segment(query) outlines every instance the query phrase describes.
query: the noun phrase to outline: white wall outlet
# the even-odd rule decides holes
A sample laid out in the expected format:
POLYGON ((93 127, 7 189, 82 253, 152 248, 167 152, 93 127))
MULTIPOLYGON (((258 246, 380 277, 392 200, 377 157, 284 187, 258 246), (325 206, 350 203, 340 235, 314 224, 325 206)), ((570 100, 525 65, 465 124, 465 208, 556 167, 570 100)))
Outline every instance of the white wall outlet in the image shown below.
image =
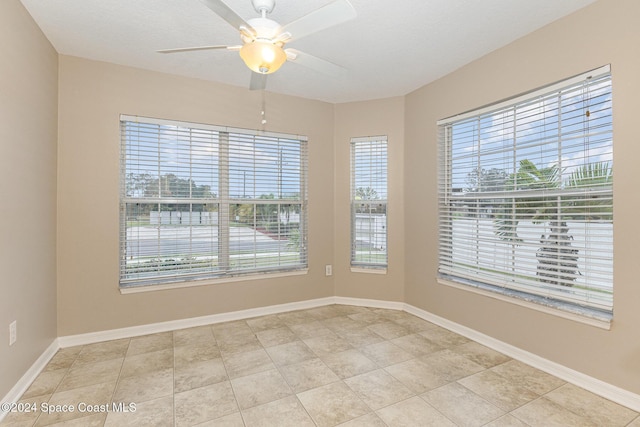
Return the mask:
POLYGON ((14 321, 10 323, 9 328, 9 344, 10 346, 14 344, 17 340, 17 321, 14 321))
POLYGON ((325 275, 328 276, 332 276, 332 265, 326 265, 325 268, 325 275))

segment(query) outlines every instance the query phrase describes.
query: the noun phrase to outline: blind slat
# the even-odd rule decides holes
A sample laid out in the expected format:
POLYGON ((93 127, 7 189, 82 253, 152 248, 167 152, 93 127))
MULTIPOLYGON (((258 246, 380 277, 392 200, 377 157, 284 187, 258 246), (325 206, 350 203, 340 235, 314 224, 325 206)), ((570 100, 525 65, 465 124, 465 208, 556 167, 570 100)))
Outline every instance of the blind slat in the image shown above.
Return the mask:
POLYGON ((523 96, 439 122, 439 214, 440 274, 475 286, 490 285, 507 292, 515 291, 612 313, 613 306, 613 185, 612 152, 613 147, 611 78, 606 67, 578 78, 571 79, 523 96))
POLYGON ((377 268, 386 268, 387 262, 387 136, 377 136, 375 137, 359 137, 351 139, 351 266, 377 268))
POLYGON ((121 116, 121 189, 120 286, 133 286, 243 274, 306 268, 307 193, 306 189, 307 143, 304 137, 164 120, 121 116))

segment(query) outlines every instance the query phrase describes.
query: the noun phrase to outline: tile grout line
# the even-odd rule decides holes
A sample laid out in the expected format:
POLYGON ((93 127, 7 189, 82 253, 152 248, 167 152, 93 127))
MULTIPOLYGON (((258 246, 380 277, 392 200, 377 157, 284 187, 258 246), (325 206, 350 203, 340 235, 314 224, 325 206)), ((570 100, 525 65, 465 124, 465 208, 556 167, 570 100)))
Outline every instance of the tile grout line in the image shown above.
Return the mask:
MULTIPOLYGON (((502 410, 501 408, 474 391, 459 382, 459 381, 481 373, 489 371, 509 382, 516 381, 516 377, 512 377, 508 370, 504 369, 496 371, 495 368, 505 365, 514 361, 519 362, 518 360, 510 357, 506 361, 487 367, 488 363, 476 363, 484 368, 480 371, 452 381, 448 381, 447 384, 433 388, 421 393, 415 392, 409 388, 413 396, 385 406, 385 407, 374 410, 362 400, 355 390, 351 388, 345 380, 348 379, 337 375, 338 379, 331 383, 309 389, 298 393, 294 390, 284 374, 283 370, 286 365, 279 366, 270 353, 265 345, 258 337, 259 331, 250 325, 245 319, 240 320, 249 328, 254 339, 258 342, 260 349, 266 353, 271 363, 287 385, 293 395, 304 410, 307 416, 316 424, 317 424, 298 396, 300 393, 326 386, 326 385, 340 383, 356 395, 359 401, 363 403, 370 410, 365 414, 361 416, 372 414, 381 419, 377 414, 380 411, 408 400, 417 397, 428 405, 441 415, 455 423, 451 418, 447 417, 445 413, 440 409, 427 401, 422 395, 429 392, 453 383, 457 383, 481 399, 502 410)), ((344 340, 348 343, 350 348, 363 355, 374 363, 377 368, 374 370, 382 370, 404 385, 404 383, 387 371, 386 367, 382 366, 382 363, 372 359, 360 350, 368 345, 363 345, 357 348, 350 339, 345 338, 344 330, 338 328, 338 324, 334 321, 334 329, 328 328, 326 322, 332 319, 336 319, 340 317, 345 317, 355 321, 347 314, 338 314, 335 316, 326 318, 324 317, 320 318, 313 316, 308 319, 312 322, 304 321, 296 322, 295 325, 309 323, 317 321, 324 327, 330 330, 336 336, 344 340)), ((514 417, 524 423, 522 419, 513 414, 513 412, 543 398, 550 400, 560 406, 562 410, 590 421, 594 421, 590 417, 577 412, 573 409, 567 407, 548 398, 548 395, 570 384, 562 379, 563 383, 546 390, 540 394, 534 388, 524 387, 538 396, 533 399, 528 401, 508 411, 504 410, 504 413, 491 422, 508 415, 514 417)), ((219 345, 218 339, 214 331, 214 324, 202 325, 207 326, 217 350, 234 397, 235 403, 243 423, 246 427, 246 419, 243 410, 240 406, 238 401, 238 397, 231 381, 227 364, 219 345)), ((177 425, 178 418, 176 411, 176 380, 177 376, 176 347, 176 330, 166 331, 171 333, 172 365, 173 365, 171 391, 172 389, 173 420, 174 426, 177 425)), ((83 345, 73 358, 73 360, 66 369, 66 371, 48 398, 47 403, 51 400, 56 393, 61 391, 60 387, 71 372, 74 367, 83 367, 79 365, 82 352, 86 350, 88 345, 83 345)), ((122 375, 127 358, 127 354, 131 347, 132 343, 132 339, 128 339, 127 346, 124 355, 116 380, 115 386, 111 393, 111 404, 123 379, 122 375)), ((292 329, 292 325, 280 319, 284 324, 287 330, 295 336, 295 340, 289 342, 294 342, 299 341, 309 349, 325 368, 335 373, 318 354, 318 353, 308 346, 300 336, 292 329)), ((437 351, 420 356, 401 347, 397 346, 411 355, 411 360, 420 360, 421 357, 440 351, 457 349, 469 343, 466 343, 449 345, 437 351)), ((383 321, 392 323, 401 326, 406 329, 407 335, 402 336, 414 335, 421 336, 430 341, 428 337, 419 333, 424 331, 416 331, 393 319, 385 317, 383 321)), ((364 322, 361 328, 378 336, 383 340, 379 343, 389 343, 395 345, 392 341, 398 337, 388 339, 369 329, 371 324, 364 322)), ((460 352, 453 351, 459 356, 471 361, 475 361, 479 356, 485 356, 485 353, 474 353, 469 349, 466 351, 472 356, 468 356, 460 352), (470 359, 475 354, 476 358, 470 359)), ((253 406, 247 410, 274 402, 280 399, 253 406)), ((629 423, 640 420, 640 415, 636 413, 636 415, 629 423)), ((36 425, 42 414, 40 413, 32 425, 36 425)), ((103 425, 107 424, 108 417, 108 413, 103 421, 103 425)), ((420 318, 413 313, 404 312, 413 317, 420 318)), ((523 362, 520 362, 534 369, 539 370, 531 365, 523 362)), ((595 395, 600 399, 612 402, 608 399, 595 395)), ((266 331, 280 328, 279 327, 263 329, 266 331)), ((469 341, 474 342, 484 347, 487 347, 474 340, 469 341)), ((216 420, 232 414, 228 414, 221 417, 213 418, 216 420)), ((348 378, 365 374, 372 371, 367 372, 349 377, 348 378)), ((560 380, 557 376, 551 374, 547 374, 560 380)), ((585 389, 578 386, 573 386, 584 391, 585 389)), ((278 316, 280 314, 276 313, 272 315, 278 316)), ((256 319, 262 317, 266 316, 257 316, 256 319)), ((506 356, 503 352, 497 352, 506 356)), ((99 359, 98 362, 103 361, 103 359, 99 359)), ((427 322, 427 319, 421 319, 427 322)), ((405 362, 397 362, 399 364, 405 362)), ((283 345, 288 343, 278 344, 283 345)), ((81 419, 81 416, 76 419, 81 419)))
MULTIPOLYGON (((212 325, 210 325, 211 331, 217 348, 220 353, 220 358, 222 362, 231 391, 233 394, 235 403, 241 418, 243 425, 246 426, 245 418, 237 398, 236 392, 233 386, 227 365, 225 362, 225 359, 220 348, 215 332, 212 325)), ((218 419, 223 417, 218 417, 213 419, 214 420, 218 419)), ((246 323, 246 320, 241 320, 245 323, 246 323)), ((222 416, 226 416, 231 414, 229 414, 222 416)), ((226 323, 225 321, 221 324, 226 323)))
MULTIPOLYGON (((281 370, 281 368, 273 359, 262 342, 258 339, 265 351, 267 355, 278 371, 287 385, 288 385, 292 392, 292 396, 294 396, 309 418, 316 426, 318 425, 306 408, 299 398, 298 395, 289 383, 281 370)), ((306 345, 299 337, 290 327, 288 324, 285 324, 285 327, 292 333, 296 336, 296 338, 306 346, 306 345)), ((313 352, 310 348, 309 350, 313 352)))
POLYGON ((171 398, 172 404, 173 426, 175 427, 177 425, 176 404, 176 388, 175 384, 176 378, 176 372, 177 368, 176 361, 176 350, 175 331, 172 331, 173 356, 172 388, 172 394, 171 398))

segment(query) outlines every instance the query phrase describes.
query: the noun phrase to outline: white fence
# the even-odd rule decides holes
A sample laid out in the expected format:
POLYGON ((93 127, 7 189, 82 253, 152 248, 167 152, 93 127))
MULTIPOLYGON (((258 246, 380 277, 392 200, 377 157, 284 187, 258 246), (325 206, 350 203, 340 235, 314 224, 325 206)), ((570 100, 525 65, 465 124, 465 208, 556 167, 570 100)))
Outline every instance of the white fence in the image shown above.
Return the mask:
POLYGON ((386 231, 387 223, 387 219, 386 214, 367 213, 355 214, 355 235, 358 245, 371 249, 386 250, 387 246, 387 235, 386 231))
POLYGON ((178 211, 150 211, 150 225, 218 225, 218 212, 200 212, 178 211))
MULTIPOLYGON (((150 211, 150 225, 218 225, 218 212, 200 212, 178 211, 150 211)), ((292 212, 288 214, 280 212, 279 217, 280 223, 300 223, 300 213, 292 212)))
MULTIPOLYGON (((511 271, 517 275, 535 274, 537 263, 536 252, 541 246, 540 240, 543 235, 549 235, 548 223, 535 224, 530 221, 520 221, 517 228, 518 237, 523 241, 514 246, 496 236, 494 222, 489 218, 477 220, 458 218, 452 221, 453 262, 468 263, 472 256, 479 268, 494 270, 511 271)), ((572 249, 577 249, 579 276, 576 280, 576 284, 601 284, 602 289, 611 289, 613 273, 612 250, 613 224, 580 221, 568 222, 567 224, 572 249), (590 277, 585 276, 589 270, 590 277)))

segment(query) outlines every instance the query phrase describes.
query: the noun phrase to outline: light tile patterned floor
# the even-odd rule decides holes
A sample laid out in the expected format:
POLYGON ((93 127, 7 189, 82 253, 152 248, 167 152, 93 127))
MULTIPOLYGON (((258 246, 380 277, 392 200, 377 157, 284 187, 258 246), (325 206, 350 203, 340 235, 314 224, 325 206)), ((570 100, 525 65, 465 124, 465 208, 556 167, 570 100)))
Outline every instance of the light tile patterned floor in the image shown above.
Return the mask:
POLYGON ((269 426, 495 426, 640 426, 639 414, 405 312, 352 306, 332 305, 317 308, 76 347, 60 350, 26 392, 20 402, 32 404, 36 412, 9 414, 2 424, 12 426, 269 426), (135 404, 135 412, 104 411, 104 407, 81 407, 80 403, 90 405, 135 404), (40 410, 51 405, 75 405, 75 411, 45 413, 40 410))

